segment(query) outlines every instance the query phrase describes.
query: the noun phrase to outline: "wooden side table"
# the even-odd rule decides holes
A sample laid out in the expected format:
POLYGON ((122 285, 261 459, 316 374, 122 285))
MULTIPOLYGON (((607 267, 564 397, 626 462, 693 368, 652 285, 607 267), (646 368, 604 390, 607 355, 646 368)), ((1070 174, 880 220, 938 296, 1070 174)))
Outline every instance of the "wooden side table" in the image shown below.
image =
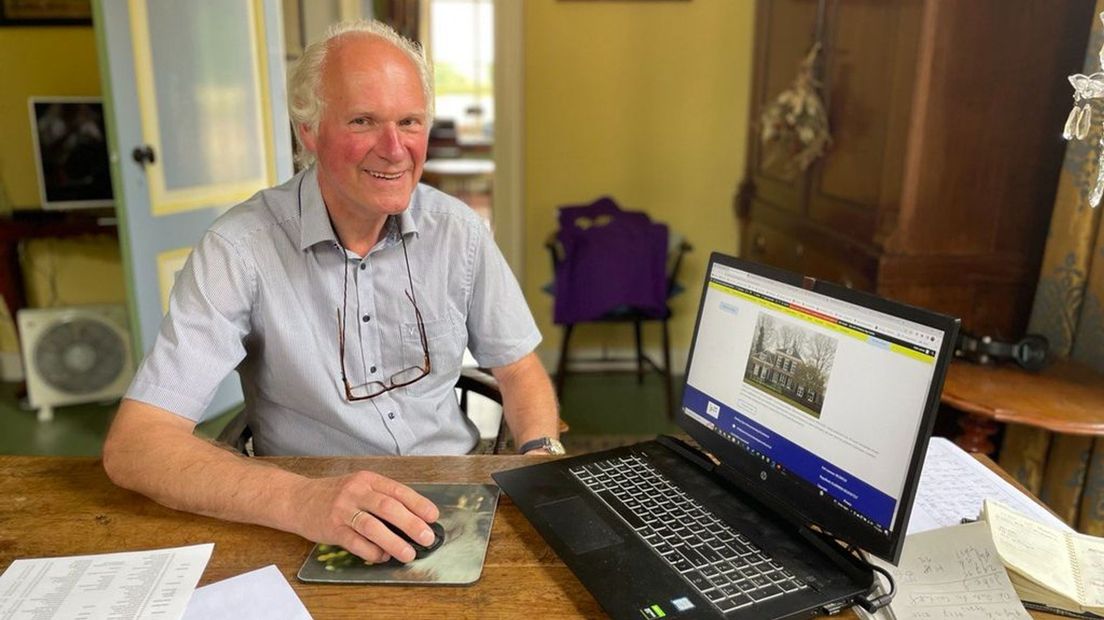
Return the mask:
POLYGON ((1011 364, 983 366, 957 360, 951 364, 942 395, 942 403, 966 414, 961 421, 964 433, 955 441, 966 450, 991 453, 995 448, 992 438, 1000 423, 1006 424, 999 465, 1045 502, 1062 518, 1082 531, 1096 535, 1104 535, 1104 445, 1096 438, 1104 436, 1104 375, 1082 364, 1060 359, 1038 373, 1029 372, 1011 364))

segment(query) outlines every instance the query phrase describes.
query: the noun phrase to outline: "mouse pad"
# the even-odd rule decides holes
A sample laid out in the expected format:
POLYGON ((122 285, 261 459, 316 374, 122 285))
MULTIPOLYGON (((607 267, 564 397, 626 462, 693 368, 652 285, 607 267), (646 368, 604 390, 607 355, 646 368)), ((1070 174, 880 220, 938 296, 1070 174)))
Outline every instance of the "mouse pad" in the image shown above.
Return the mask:
POLYGON ((403 584, 426 585, 464 585, 476 582, 481 574, 499 493, 498 486, 489 484, 410 484, 409 486, 435 503, 441 513, 438 521, 445 530, 445 542, 426 557, 404 564, 393 559, 383 564, 368 564, 339 546, 322 544, 317 544, 297 574, 302 582, 403 584))

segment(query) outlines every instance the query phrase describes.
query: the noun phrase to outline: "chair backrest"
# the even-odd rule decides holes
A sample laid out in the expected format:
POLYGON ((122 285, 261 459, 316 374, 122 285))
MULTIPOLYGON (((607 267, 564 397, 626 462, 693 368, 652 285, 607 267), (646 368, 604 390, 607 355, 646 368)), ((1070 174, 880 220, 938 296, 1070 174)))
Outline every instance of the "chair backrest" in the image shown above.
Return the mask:
POLYGON ((669 317, 668 299, 680 290, 678 280, 683 258, 692 248, 680 234, 671 232, 666 225, 653 222, 645 213, 624 211, 608 196, 589 204, 561 207, 558 217, 560 227, 546 242, 554 276, 552 295, 556 298, 554 312, 555 322, 561 324, 592 320, 605 320, 614 309, 633 309, 637 316, 660 318, 669 317))
MULTIPOLYGON (((684 257, 688 253, 693 250, 693 246, 678 232, 670 231, 667 255, 667 296, 670 297, 678 291, 678 279, 684 257)), ((565 251, 557 236, 557 231, 552 231, 545 240, 545 247, 549 254, 552 272, 556 272, 557 268, 564 259, 565 251)))
MULTIPOLYGON (((462 367, 460 376, 456 384, 456 389, 459 393, 459 405, 462 411, 467 414, 469 410, 469 394, 473 393, 484 397, 501 406, 503 401, 502 396, 497 380, 487 369, 478 368, 462 367)), ((500 417, 498 430, 491 449, 491 454, 500 454, 505 451, 509 436, 508 430, 504 417, 500 417)))

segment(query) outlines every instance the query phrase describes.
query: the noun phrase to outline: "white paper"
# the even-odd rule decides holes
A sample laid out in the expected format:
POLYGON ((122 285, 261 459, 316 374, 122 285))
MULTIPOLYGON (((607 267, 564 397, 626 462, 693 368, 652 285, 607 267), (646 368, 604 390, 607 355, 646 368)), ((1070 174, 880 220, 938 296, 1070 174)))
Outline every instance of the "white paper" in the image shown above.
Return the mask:
POLYGON ((212 553, 213 543, 192 546, 136 552, 15 560, 0 577, 0 618, 7 620, 43 620, 47 619, 82 620, 135 620, 142 619, 175 620, 180 618, 212 553))
POLYGON ((894 567, 879 561, 880 565, 893 573, 898 591, 890 606, 891 616, 899 620, 975 619, 980 620, 1017 620, 1030 618, 1016 594, 990 536, 987 524, 979 522, 939 529, 907 537, 898 566, 894 567))
POLYGON ((274 564, 262 568, 195 589, 182 620, 312 620, 311 616, 290 585, 274 564))
POLYGON ((1011 508, 1040 522, 1068 531, 1073 530, 1034 500, 1021 492, 977 460, 945 438, 933 437, 930 441, 907 530, 909 535, 960 523, 963 518, 976 519, 981 511, 982 503, 987 498, 999 501, 1011 508))

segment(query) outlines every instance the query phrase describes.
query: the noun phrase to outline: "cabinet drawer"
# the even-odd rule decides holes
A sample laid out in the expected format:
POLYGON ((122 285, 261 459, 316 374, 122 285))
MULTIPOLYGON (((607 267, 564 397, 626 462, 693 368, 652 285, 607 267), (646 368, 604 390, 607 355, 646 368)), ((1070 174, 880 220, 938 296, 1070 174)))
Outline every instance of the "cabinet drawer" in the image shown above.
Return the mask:
POLYGON ((742 246, 742 256, 748 259, 861 290, 873 291, 878 261, 851 244, 837 242, 813 231, 793 234, 756 222, 750 222, 747 227, 742 246))
POLYGON ((792 237, 771 227, 758 223, 750 223, 747 227, 741 252, 744 257, 750 260, 792 271, 801 272, 803 264, 800 244, 792 237))

